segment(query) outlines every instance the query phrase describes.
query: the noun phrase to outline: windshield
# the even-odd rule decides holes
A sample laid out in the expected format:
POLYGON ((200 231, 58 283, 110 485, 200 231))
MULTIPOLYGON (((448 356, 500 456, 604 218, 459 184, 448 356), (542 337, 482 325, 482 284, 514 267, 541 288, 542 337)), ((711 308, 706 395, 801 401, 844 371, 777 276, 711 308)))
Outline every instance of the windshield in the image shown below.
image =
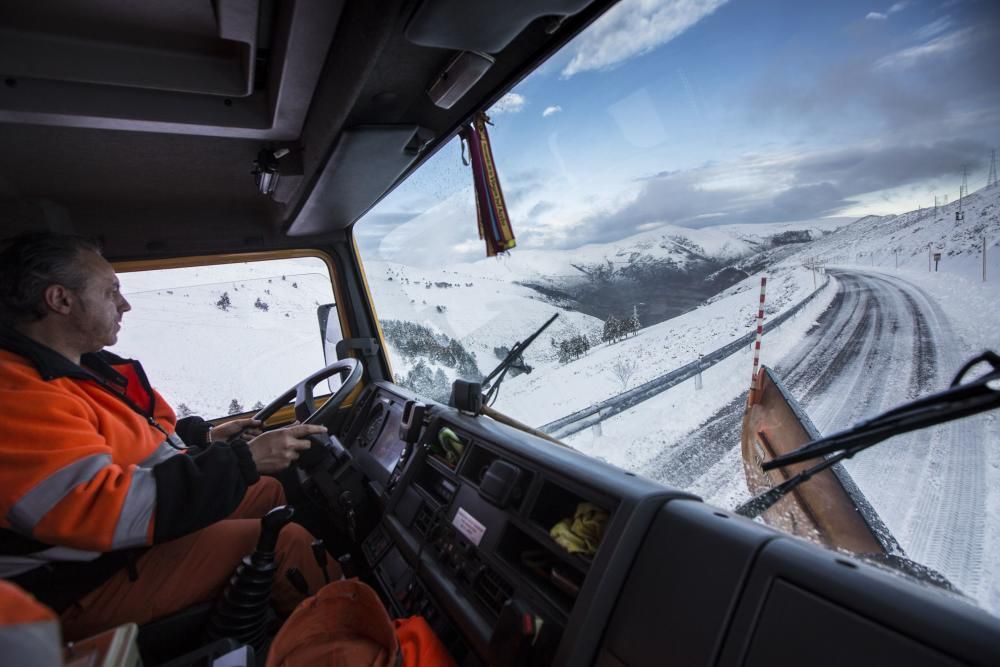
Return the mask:
MULTIPOLYGON (((830 434, 904 402, 946 387, 966 359, 1000 344, 1000 192, 994 148, 1000 129, 1000 77, 994 51, 1000 31, 995 8, 988 2, 807 3, 769 2, 644 2, 624 0, 489 109, 491 146, 517 244, 509 253, 488 259, 477 229, 472 177, 459 138, 449 142, 354 227, 397 382, 438 401, 446 401, 454 378, 480 380, 555 313, 559 316, 530 346, 499 388, 493 408, 557 437, 579 451, 732 509, 750 498, 754 450, 741 447, 741 428, 755 362, 759 309, 765 326, 758 357, 815 434, 830 434)), ((995 415, 984 415, 894 438, 838 466, 837 486, 877 529, 880 560, 912 563, 941 576, 970 600, 1000 615, 1000 429, 995 415)), ((789 521, 778 526, 835 548, 867 552, 824 538, 789 521)))

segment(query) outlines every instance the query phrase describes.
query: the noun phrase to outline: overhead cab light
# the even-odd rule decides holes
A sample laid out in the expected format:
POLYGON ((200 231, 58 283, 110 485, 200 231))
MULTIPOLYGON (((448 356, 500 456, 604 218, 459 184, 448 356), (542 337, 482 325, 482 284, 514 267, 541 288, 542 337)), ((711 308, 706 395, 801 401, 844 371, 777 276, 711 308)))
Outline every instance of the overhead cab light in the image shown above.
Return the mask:
POLYGON ((428 90, 428 94, 433 103, 440 108, 449 109, 471 89, 485 74, 495 61, 491 56, 479 52, 463 51, 458 54, 435 80, 428 90))
POLYGON ((252 172, 254 176, 257 187, 261 194, 267 195, 271 195, 277 186, 279 178, 278 160, 290 153, 286 147, 278 150, 270 149, 264 149, 259 152, 257 158, 253 163, 254 167, 252 172))

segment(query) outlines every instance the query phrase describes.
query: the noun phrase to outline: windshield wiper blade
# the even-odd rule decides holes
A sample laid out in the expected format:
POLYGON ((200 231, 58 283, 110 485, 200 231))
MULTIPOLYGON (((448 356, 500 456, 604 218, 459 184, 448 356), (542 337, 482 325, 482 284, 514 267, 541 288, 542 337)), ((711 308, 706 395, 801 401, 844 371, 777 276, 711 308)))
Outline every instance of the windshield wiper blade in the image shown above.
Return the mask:
POLYGON ((526 368, 523 372, 530 373, 530 367, 526 367, 523 363, 523 353, 532 342, 559 316, 558 311, 550 318, 536 331, 522 342, 515 343, 502 362, 482 380, 482 384, 484 395, 484 405, 491 405, 497 395, 499 387, 511 367, 519 363, 526 368), (491 384, 495 377, 497 382, 491 384))
POLYGON ((793 489, 823 470, 893 436, 968 416, 1000 407, 1000 356, 988 351, 969 362, 962 368, 948 389, 901 406, 861 423, 850 429, 813 441, 789 453, 775 458, 762 464, 761 469, 766 471, 817 458, 826 457, 823 461, 795 475, 778 485, 742 504, 734 512, 752 518, 760 515, 793 489), (969 369, 982 362, 988 362, 994 369, 969 383, 958 384, 969 369))

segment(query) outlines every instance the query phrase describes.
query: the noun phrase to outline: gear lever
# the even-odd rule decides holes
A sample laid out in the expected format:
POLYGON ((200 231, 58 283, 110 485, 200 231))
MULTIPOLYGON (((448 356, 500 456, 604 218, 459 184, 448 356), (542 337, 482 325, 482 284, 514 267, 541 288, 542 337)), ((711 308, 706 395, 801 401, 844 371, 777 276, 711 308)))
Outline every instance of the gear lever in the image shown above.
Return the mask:
POLYGON ((327 568, 327 554, 324 543, 322 539, 318 539, 312 542, 311 547, 314 557, 322 572, 326 583, 330 583, 330 579, 327 568))
POLYGON ((275 550, 280 531, 293 517, 294 509, 288 505, 271 509, 261 520, 261 531, 256 550, 250 555, 243 558, 222 595, 217 601, 209 621, 207 632, 210 639, 229 637, 260 650, 266 641, 266 629, 272 584, 276 573, 275 550))

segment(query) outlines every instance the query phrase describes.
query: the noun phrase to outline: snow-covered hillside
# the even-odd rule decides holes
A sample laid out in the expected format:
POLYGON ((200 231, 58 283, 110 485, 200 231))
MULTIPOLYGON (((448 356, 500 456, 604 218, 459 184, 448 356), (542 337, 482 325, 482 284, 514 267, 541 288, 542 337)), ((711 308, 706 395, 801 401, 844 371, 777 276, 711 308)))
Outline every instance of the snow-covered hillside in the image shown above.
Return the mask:
POLYGON ((111 349, 117 354, 141 360, 152 382, 176 408, 182 404, 194 413, 210 417, 227 414, 234 399, 247 411, 258 403, 266 404, 298 381, 325 365, 316 312, 317 306, 334 301, 326 267, 319 259, 298 259, 221 265, 205 268, 170 269, 119 274, 123 292, 133 309, 125 314, 118 344, 111 349), (224 294, 230 302, 224 310, 219 304, 224 294))

